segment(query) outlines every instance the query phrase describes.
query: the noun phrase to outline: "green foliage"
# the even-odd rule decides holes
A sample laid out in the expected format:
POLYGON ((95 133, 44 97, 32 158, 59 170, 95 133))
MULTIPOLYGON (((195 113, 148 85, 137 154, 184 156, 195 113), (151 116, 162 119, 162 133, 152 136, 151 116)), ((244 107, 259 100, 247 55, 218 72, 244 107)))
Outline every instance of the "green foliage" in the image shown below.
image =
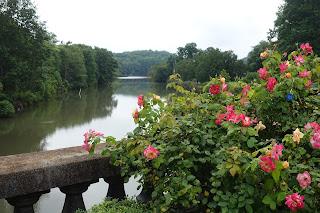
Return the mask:
POLYGON ((264 52, 267 49, 272 47, 270 43, 266 41, 260 41, 259 44, 258 44, 255 46, 253 48, 248 54, 247 59, 246 57, 246 62, 248 66, 249 72, 255 72, 260 68, 262 67, 262 60, 260 57, 260 53, 264 52))
POLYGON ((105 200, 104 202, 98 205, 93 206, 90 210, 86 211, 82 211, 78 210, 76 213, 124 213, 144 213, 149 212, 146 205, 142 204, 132 200, 124 200, 120 201, 116 200, 105 200))
POLYGON ((87 86, 87 76, 84 58, 82 50, 76 45, 64 45, 60 47, 60 59, 61 57, 60 71, 61 75, 71 88, 74 89, 86 88, 87 86))
POLYGON ((170 55, 171 55, 169 52, 163 51, 141 50, 140 51, 136 51, 119 53, 115 53, 114 56, 117 61, 118 61, 119 65, 120 74, 124 76, 147 76, 150 69, 153 65, 160 64, 166 62, 170 55))
POLYGON ((15 109, 11 102, 10 102, 7 100, 3 100, 1 101, 0 102, 0 118, 3 117, 12 117, 14 115, 15 111, 15 109))
POLYGON ((96 61, 95 50, 92 48, 88 46, 84 45, 79 45, 83 52, 84 60, 85 65, 87 74, 87 82, 88 86, 93 86, 97 85, 98 79, 98 69, 96 61))
POLYGON ((298 43, 306 42, 310 42, 313 46, 316 53, 320 54, 320 36, 319 38, 320 30, 320 5, 318 0, 308 0, 304 1, 294 0, 285 0, 283 5, 280 8, 277 14, 277 18, 274 24, 274 28, 269 34, 270 39, 276 38, 276 43, 281 51, 291 51, 295 49, 298 43))
POLYGON ((214 77, 220 75, 221 71, 224 69, 233 80, 237 76, 241 76, 245 73, 246 68, 244 64, 241 60, 237 60, 237 56, 231 51, 222 51, 216 48, 209 47, 205 50, 195 49, 196 45, 187 44, 184 48, 178 48, 178 53, 176 58, 176 62, 175 71, 180 74, 183 80, 191 80, 195 79, 201 82, 204 82, 210 80, 210 77, 214 77))
POLYGON ((309 212, 319 211, 320 193, 318 184, 320 180, 319 157, 320 142, 312 131, 320 131, 320 125, 313 130, 303 127, 310 122, 320 123, 319 108, 320 58, 312 54, 305 53, 301 49, 285 56, 276 51, 269 50, 263 65, 267 70, 269 80, 261 79, 249 85, 241 81, 228 83, 224 78, 213 78, 203 88, 203 92, 196 90, 186 90, 178 74, 170 76, 168 87, 176 92, 169 95, 164 102, 155 95, 139 97, 140 107, 133 116, 137 126, 132 134, 116 143, 111 137, 106 138, 107 143, 103 154, 109 157, 114 165, 119 166, 126 181, 132 175, 141 177, 140 182, 143 187, 152 191, 150 205, 154 212, 269 212, 273 210, 279 212, 289 212, 288 205, 284 203, 288 196, 298 193, 304 196, 304 211, 309 212), (304 188, 297 182, 297 175, 306 171, 312 176, 309 186, 304 188), (295 60, 295 55, 301 55, 306 62, 298 64, 295 60), (281 72, 278 65, 286 61, 288 68, 281 72), (276 78, 277 82, 270 90, 270 78, 276 78), (300 75, 304 70, 311 70, 305 77, 300 75), (288 93, 293 94, 295 98, 287 100, 288 93), (277 146, 283 147, 275 153, 277 146), (267 168, 267 162, 262 158, 270 160, 267 168), (312 85, 308 84, 309 80, 313 81, 312 85))
POLYGON ((0 63, 0 80, 3 84, 3 92, 10 95, 20 91, 30 90, 33 92, 39 91, 42 86, 42 71, 41 67, 46 60, 46 58, 50 56, 50 49, 53 39, 52 35, 47 32, 43 24, 39 21, 34 7, 29 0, 7 0, 1 1, 0 22, 1 27, 0 34, 0 42, 1 40, 0 51, 1 56, 0 63))
POLYGON ((157 82, 166 82, 171 74, 171 70, 169 69, 168 64, 156 64, 158 65, 154 65, 150 68, 149 75, 150 76, 152 81, 157 82))
POLYGON ((111 82, 117 70, 117 63, 110 52, 105 49, 93 48, 83 45, 74 45, 69 43, 65 45, 56 45, 54 36, 46 31, 45 25, 38 20, 35 7, 30 0, 5 0, 0 2, 0 23, 1 27, 0 34, 0 96, 3 96, 11 102, 16 108, 20 110, 27 106, 40 101, 63 95, 69 89, 76 89, 85 88, 89 86, 101 85, 111 82))
POLYGON ((258 73, 256 72, 248 72, 242 79, 244 82, 249 83, 256 81, 260 81, 258 79, 258 73))
POLYGON ((118 64, 116 60, 113 57, 112 53, 106 49, 95 47, 94 51, 95 51, 96 62, 97 66, 98 77, 97 81, 99 85, 105 85, 111 82, 114 78, 116 71, 117 67, 118 69, 118 64))
POLYGON ((197 48, 197 44, 195 43, 188 43, 184 46, 186 47, 178 47, 177 57, 177 61, 179 61, 185 59, 193 59, 196 55, 196 54, 200 52, 199 48, 198 50, 197 48))

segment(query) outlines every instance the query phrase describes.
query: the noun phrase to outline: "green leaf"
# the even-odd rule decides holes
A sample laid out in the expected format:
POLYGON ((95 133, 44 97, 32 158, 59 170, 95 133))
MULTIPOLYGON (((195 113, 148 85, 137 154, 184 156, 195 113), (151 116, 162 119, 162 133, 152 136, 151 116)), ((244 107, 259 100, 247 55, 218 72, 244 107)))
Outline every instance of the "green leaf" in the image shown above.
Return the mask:
POLYGON ((232 177, 234 177, 237 172, 237 170, 234 165, 229 171, 232 177))
POLYGON ((280 175, 282 168, 282 163, 278 161, 276 163, 276 169, 274 171, 273 170, 271 174, 275 182, 276 183, 278 184, 279 183, 280 175))
POLYGON ((277 195, 277 202, 280 203, 284 200, 286 196, 286 192, 279 192, 277 195))
POLYGON ((276 208, 276 203, 273 199, 268 193, 263 199, 262 202, 267 205, 269 205, 270 209, 275 210, 276 208))
POLYGON ((249 135, 250 136, 258 136, 257 130, 251 127, 250 126, 247 130, 247 132, 249 135))
POLYGON ((274 202, 271 196, 267 194, 268 195, 265 195, 262 201, 264 204, 268 205, 272 203, 273 202, 274 202))
POLYGON ((250 137, 248 141, 247 140, 247 145, 249 148, 253 148, 257 142, 257 141, 254 137, 250 137))
POLYGON ((158 169, 163 162, 165 161, 163 157, 161 157, 161 154, 160 156, 152 161, 153 163, 154 168, 158 169))
POLYGON ((249 204, 245 205, 246 212, 249 213, 253 213, 253 209, 252 209, 251 205, 247 205, 249 204))
POLYGON ((264 188, 265 186, 266 191, 271 192, 273 190, 274 184, 274 183, 273 179, 269 178, 267 179, 266 179, 264 183, 264 188))
POLYGON ((270 209, 273 210, 277 209, 276 208, 276 203, 273 201, 270 205, 270 209))

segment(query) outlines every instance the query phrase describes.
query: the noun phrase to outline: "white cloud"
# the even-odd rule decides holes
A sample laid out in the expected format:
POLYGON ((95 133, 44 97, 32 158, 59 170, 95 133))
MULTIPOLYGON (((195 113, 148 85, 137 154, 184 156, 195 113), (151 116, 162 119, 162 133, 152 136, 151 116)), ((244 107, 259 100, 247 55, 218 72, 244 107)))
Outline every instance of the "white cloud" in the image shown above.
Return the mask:
POLYGON ((165 50, 176 52, 177 47, 182 46, 189 42, 196 42, 200 48, 204 49, 211 46, 226 50, 233 50, 240 58, 245 57, 254 45, 266 38, 268 30, 273 27, 273 23, 276 17, 276 13, 283 0, 271 0, 267 1, 257 0, 163 0, 92 0, 88 1, 82 0, 35 0, 40 19, 47 22, 48 30, 56 34, 58 39, 65 42, 70 41, 74 43, 84 43, 89 45, 103 47, 115 52, 128 51, 142 49, 165 50))

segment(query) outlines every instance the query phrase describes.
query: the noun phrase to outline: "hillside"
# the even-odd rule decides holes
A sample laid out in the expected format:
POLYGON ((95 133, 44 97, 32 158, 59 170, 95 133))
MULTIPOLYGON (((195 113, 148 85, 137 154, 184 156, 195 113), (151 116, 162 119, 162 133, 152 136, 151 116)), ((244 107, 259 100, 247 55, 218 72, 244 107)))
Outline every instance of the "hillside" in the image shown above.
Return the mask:
POLYGON ((147 76, 150 68, 153 65, 161 63, 166 62, 168 58, 171 54, 169 52, 163 51, 141 50, 137 51, 118 53, 114 53, 114 58, 118 61, 119 65, 119 69, 122 76, 147 76))

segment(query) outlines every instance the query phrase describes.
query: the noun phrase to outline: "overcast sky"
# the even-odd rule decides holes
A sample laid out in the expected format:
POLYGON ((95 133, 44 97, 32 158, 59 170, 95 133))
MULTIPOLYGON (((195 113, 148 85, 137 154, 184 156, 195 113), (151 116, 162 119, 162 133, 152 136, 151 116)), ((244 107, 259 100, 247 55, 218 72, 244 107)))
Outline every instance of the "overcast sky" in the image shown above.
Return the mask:
POLYGON ((147 49, 158 50, 165 50, 174 53, 177 48, 191 42, 196 42, 199 48, 204 49, 210 46, 219 48, 223 50, 233 50, 241 58, 245 57, 252 47, 262 40, 266 39, 268 30, 273 27, 273 23, 276 17, 276 13, 283 0, 167 0, 34 0, 40 19, 47 22, 48 30, 56 35, 58 40, 66 42, 79 43, 106 48, 114 52, 118 52, 147 49))

